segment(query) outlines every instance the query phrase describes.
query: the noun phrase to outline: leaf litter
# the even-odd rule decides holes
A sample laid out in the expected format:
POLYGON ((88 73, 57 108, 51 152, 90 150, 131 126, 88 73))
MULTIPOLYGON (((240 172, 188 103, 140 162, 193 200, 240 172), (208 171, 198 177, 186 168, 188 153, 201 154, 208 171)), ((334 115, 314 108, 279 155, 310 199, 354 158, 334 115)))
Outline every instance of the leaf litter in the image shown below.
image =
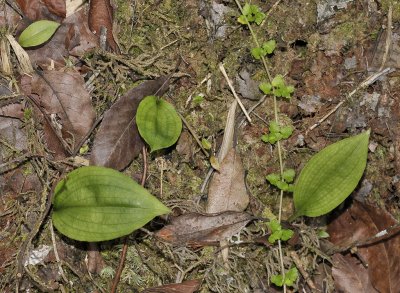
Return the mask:
POLYGON ((396 234, 387 239, 366 245, 361 245, 379 232, 386 230, 398 222, 387 212, 377 207, 364 203, 358 201, 354 201, 351 207, 347 209, 330 223, 327 231, 330 235, 329 240, 338 247, 346 247, 354 243, 359 243, 355 255, 336 256, 336 264, 334 261, 333 275, 335 279, 335 283, 343 288, 348 292, 363 292, 356 290, 358 286, 367 286, 360 279, 355 282, 343 282, 349 277, 345 272, 352 268, 356 271, 362 271, 354 277, 360 278, 367 273, 369 282, 374 289, 378 292, 397 292, 400 285, 400 281, 398 277, 400 274, 400 235, 396 234))
POLYGON ((44 115, 51 119, 51 123, 50 127, 45 129, 45 137, 48 143, 53 145, 52 151, 56 152, 56 157, 61 158, 64 154, 55 151, 62 148, 55 145, 54 134, 57 133, 59 137, 66 141, 69 147, 66 151, 71 153, 91 128, 94 122, 95 116, 95 112, 91 102, 91 96, 85 88, 85 84, 83 79, 78 72, 45 71, 39 74, 34 74, 30 84, 24 82, 25 90, 25 94, 31 95, 34 100, 44 108, 44 115))
MULTIPOLYGON (((116 14, 108 19, 114 22, 107 32, 117 32, 123 55, 88 50, 98 47, 99 39, 89 29, 85 4, 69 25, 65 19, 64 1, 47 0, 43 1, 18 1, 29 19, 52 19, 63 23, 51 41, 39 48, 28 50, 32 61, 44 70, 51 68, 75 67, 85 81, 94 77, 93 105, 100 120, 104 109, 112 106, 115 98, 121 96, 139 79, 167 75, 179 52, 188 67, 181 67, 181 76, 190 73, 169 88, 175 105, 199 137, 212 140, 211 153, 215 153, 220 145, 227 105, 231 96, 215 68, 222 60, 229 72, 240 72, 240 68, 247 68, 256 83, 264 77, 245 52, 252 48, 247 42, 249 31, 236 29, 237 12, 233 4, 212 2, 206 10, 195 1, 188 1, 185 6, 169 1, 158 2, 117 0, 116 14), (205 94, 201 104, 186 108, 182 106, 193 91, 205 94), (192 87, 205 76, 210 76, 207 86, 192 87)), ((376 151, 369 153, 367 170, 364 175, 373 187, 365 198, 387 209, 393 215, 398 214, 398 126, 395 122, 399 112, 394 105, 391 112, 387 110, 396 100, 396 71, 377 80, 365 91, 379 94, 378 103, 379 113, 360 105, 356 96, 310 133, 304 132, 335 106, 351 88, 365 78, 367 52, 377 46, 371 65, 379 67, 386 50, 386 31, 387 0, 378 7, 372 0, 366 5, 359 5, 352 1, 321 1, 306 3, 295 1, 289 5, 280 1, 276 4, 256 2, 269 17, 261 29, 263 33, 277 40, 277 50, 271 58, 274 73, 281 73, 296 81, 296 92, 291 102, 281 102, 281 120, 291 119, 303 141, 300 148, 289 142, 283 142, 287 164, 299 171, 312 153, 344 136, 358 132, 360 127, 370 127, 376 151), (332 14, 321 17, 317 9, 326 2, 332 7, 332 14), (338 2, 346 3, 346 7, 336 6, 338 2), (318 97, 317 103, 308 97, 318 97), (363 123, 346 123, 350 120, 363 123)), ((165 288, 152 288, 157 291, 180 288, 176 281, 202 279, 200 291, 217 292, 278 292, 277 288, 268 287, 269 276, 279 271, 276 248, 251 245, 231 246, 228 261, 223 264, 205 245, 200 249, 191 249, 177 239, 174 246, 151 238, 153 230, 159 231, 165 220, 158 219, 133 237, 129 237, 128 260, 120 282, 120 289, 126 291, 140 291, 147 287, 167 284, 165 288)), ((64 126, 58 115, 46 115, 48 122, 27 99, 18 97, 24 108, 13 121, 9 131, 26 138, 27 149, 44 157, 30 159, 13 173, 1 174, 0 186, 2 193, 0 258, 5 260, 0 268, 5 277, 0 283, 0 288, 6 292, 14 289, 14 256, 20 240, 34 226, 32 222, 40 213, 40 204, 45 202, 45 188, 27 177, 32 172, 46 183, 57 179, 67 153, 60 153, 60 161, 53 161, 52 153, 45 151, 51 141, 57 141, 56 136, 43 138, 41 134, 55 132, 50 126, 64 126), (29 116, 29 109, 34 109, 34 116, 29 116)), ((190 135, 182 158, 174 149, 156 155, 168 162, 168 168, 160 173, 151 155, 149 162, 148 189, 162 195, 162 200, 183 211, 183 218, 192 211, 206 209, 207 203, 199 190, 210 163, 198 150, 190 135)), ((263 120, 269 121, 273 114, 272 105, 267 98, 254 112, 254 124, 241 126, 237 134, 236 155, 240 154, 249 192, 261 207, 254 212, 262 216, 276 211, 276 191, 264 182, 268 170, 276 170, 276 156, 274 150, 259 140, 266 129, 263 120)), ((101 244, 106 265, 99 275, 88 276, 83 260, 85 256, 78 243, 72 243, 79 249, 71 250, 72 245, 55 234, 64 270, 80 292, 107 289, 120 246, 109 243, 101 244)), ((358 247, 358 258, 351 254, 332 256, 335 274, 350 277, 355 286, 337 284, 337 290, 371 290, 375 280, 361 253, 363 247, 358 247)), ((285 252, 295 249, 300 256, 300 264, 312 274, 321 264, 317 238, 312 237, 321 224, 305 220, 295 248, 284 246, 285 252)), ((236 224, 226 220, 221 226, 203 230, 199 238, 189 238, 191 228, 183 223, 173 233, 179 234, 179 228, 186 233, 182 236, 185 241, 201 244, 202 239, 220 241, 220 237, 241 231, 245 221, 233 229, 236 224)), ((54 258, 43 267, 26 268, 40 283, 36 285, 43 291, 55 285, 68 286, 60 277, 54 258)), ((129 163, 136 154, 127 153, 130 160, 123 158, 123 153, 110 160, 135 178, 141 173, 140 160, 129 163)), ((89 158, 99 138, 100 129, 94 128, 85 134, 86 148, 82 153, 82 159, 89 158)), ((5 143, 15 146, 12 136, 0 136, 3 160, 13 160, 22 153, 7 147, 5 143)), ((387 64, 397 68, 396 46, 398 14, 394 8, 393 36, 387 64)), ((49 242, 45 224, 29 246, 29 251, 49 242)), ((244 231, 265 237, 265 227, 262 222, 252 221, 244 231)), ((284 197, 284 216, 293 213, 289 195, 284 197)), ((26 273, 20 290, 35 290, 26 273)), ((332 287, 329 269, 326 278, 320 282, 321 288, 332 287)), ((254 85, 247 82, 243 91, 257 96, 254 85)), ((75 140, 61 129, 59 136, 70 144, 75 140)), ((14 103, 14 98, 9 95, 1 98, 1 105, 14 103)), ((231 206, 222 201, 226 194, 216 201, 221 210, 231 206)), ((301 277, 295 290, 308 291, 301 277)), ((229 153, 234 145, 223 144, 224 154, 229 153)), ((246 110, 257 102, 244 100, 246 110)), ((289 266, 291 261, 287 253, 284 257, 285 266, 289 266)), ((11 51, 10 59, 15 70, 14 55, 11 51)), ((214 222, 212 213, 204 222, 214 222)), ((218 157, 219 165, 223 165, 224 157, 218 157)), ((391 243, 391 238, 378 244, 391 243)), ((24 21, 19 21, 21 31, 24 21)), ((19 94, 16 89, 11 95, 19 94)), ((120 115, 114 112, 114 119, 120 115)))

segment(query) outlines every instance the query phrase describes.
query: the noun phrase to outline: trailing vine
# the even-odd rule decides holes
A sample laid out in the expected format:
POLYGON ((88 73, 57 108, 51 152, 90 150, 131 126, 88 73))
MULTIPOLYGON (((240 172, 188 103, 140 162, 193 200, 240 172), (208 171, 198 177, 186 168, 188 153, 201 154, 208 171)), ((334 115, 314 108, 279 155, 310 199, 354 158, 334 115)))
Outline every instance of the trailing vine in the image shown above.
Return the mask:
POLYGON ((293 267, 286 271, 284 265, 282 247, 281 242, 291 238, 293 231, 281 228, 283 195, 284 191, 292 191, 293 187, 292 183, 294 179, 295 173, 293 169, 284 170, 282 151, 280 140, 289 138, 293 131, 292 127, 281 125, 279 121, 278 98, 283 98, 290 99, 291 95, 294 91, 294 87, 286 84, 282 75, 277 75, 272 77, 267 61, 267 56, 275 51, 276 43, 273 39, 264 42, 260 42, 251 24, 259 25, 263 22, 266 16, 257 5, 247 3, 242 7, 239 0, 235 0, 238 8, 241 14, 238 19, 238 22, 248 27, 255 45, 251 50, 251 55, 257 60, 261 60, 265 72, 267 76, 267 81, 261 82, 259 86, 260 90, 266 95, 272 95, 274 108, 274 120, 269 123, 269 134, 263 135, 261 139, 266 143, 275 144, 278 153, 280 174, 272 173, 267 176, 267 180, 273 185, 280 189, 278 220, 269 222, 271 233, 269 241, 273 244, 276 240, 278 244, 281 271, 281 275, 272 275, 270 281, 278 286, 283 286, 284 292, 286 292, 286 286, 293 286, 298 276, 297 268, 293 267))

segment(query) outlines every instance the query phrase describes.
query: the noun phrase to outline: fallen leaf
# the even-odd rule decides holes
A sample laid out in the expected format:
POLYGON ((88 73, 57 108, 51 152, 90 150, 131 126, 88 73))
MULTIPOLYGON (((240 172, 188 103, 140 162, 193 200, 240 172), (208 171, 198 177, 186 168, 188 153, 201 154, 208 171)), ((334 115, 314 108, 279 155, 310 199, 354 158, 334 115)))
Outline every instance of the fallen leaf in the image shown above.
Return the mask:
POLYGON ((107 45, 111 48, 113 52, 119 53, 119 49, 113 35, 113 8, 110 3, 110 0, 90 0, 89 17, 89 27, 94 34, 100 36, 101 27, 107 28, 107 36, 106 34, 107 45))
POLYGON ((199 289, 201 284, 200 280, 191 280, 180 283, 168 284, 156 287, 148 288, 141 292, 143 293, 193 293, 199 289))
POLYGON ((188 213, 173 219, 170 224, 155 233, 156 236, 166 241, 175 245, 188 245, 194 247, 198 247, 208 245, 217 245, 220 241, 230 237, 240 232, 253 217, 247 213, 231 211, 227 211, 219 214, 208 214, 188 213))
MULTIPOLYGON (((48 116, 54 121, 53 125, 53 129, 59 129, 63 139, 69 141, 72 151, 90 129, 94 122, 95 117, 95 113, 91 103, 91 99, 90 95, 86 89, 84 81, 80 74, 75 72, 45 71, 40 75, 36 74, 32 76, 31 89, 31 93, 27 92, 25 94, 32 94, 32 97, 36 99, 44 109, 48 116)), ((55 142, 50 140, 53 138, 50 129, 45 130, 45 137, 47 142, 55 142)))
POLYGON ((42 1, 46 6, 49 11, 53 14, 58 16, 62 18, 65 18, 66 16, 66 0, 42 0, 42 1))
POLYGON ((16 0, 24 15, 32 21, 43 19, 55 20, 56 21, 65 18, 65 0, 42 0, 44 1, 36 0, 16 0))
POLYGON ((64 44, 69 53, 74 56, 79 56, 83 54, 87 51, 94 48, 99 46, 99 40, 91 31, 88 24, 88 16, 84 9, 79 10, 81 11, 76 12, 64 20, 63 24, 68 26, 68 32, 65 38, 64 44))
POLYGON ((220 164, 219 172, 214 174, 209 186, 207 206, 206 209, 207 213, 216 213, 226 211, 241 211, 245 210, 249 202, 249 196, 248 196, 244 180, 245 175, 242 161, 239 155, 234 148, 231 148, 223 160, 220 164))
POLYGON ((334 279, 335 283, 335 289, 339 292, 347 293, 360 292, 366 292, 371 293, 378 292, 372 285, 368 273, 368 269, 364 267, 362 263, 355 258, 348 254, 344 256, 340 254, 335 254, 332 258, 333 267, 332 270, 332 275, 334 279))
MULTIPOLYGON (((330 241, 337 246, 342 247, 346 247, 355 242, 361 242, 369 239, 378 233, 396 224, 396 222, 390 214, 380 208, 356 201, 354 201, 351 207, 346 210, 329 224, 327 231, 330 236, 330 241)), ((364 246, 357 247, 358 253, 368 265, 368 271, 369 277, 374 288, 380 292, 397 292, 400 285, 400 235, 398 234, 384 240, 364 246)))
POLYGON ((90 165, 95 165, 104 166, 120 170, 124 169, 139 153, 143 145, 143 141, 138 132, 135 119, 137 107, 142 99, 147 96, 156 94, 161 95, 167 90, 167 77, 164 76, 152 81, 146 81, 129 91, 123 96, 105 113, 104 118, 94 140, 94 145, 90 160, 90 165))

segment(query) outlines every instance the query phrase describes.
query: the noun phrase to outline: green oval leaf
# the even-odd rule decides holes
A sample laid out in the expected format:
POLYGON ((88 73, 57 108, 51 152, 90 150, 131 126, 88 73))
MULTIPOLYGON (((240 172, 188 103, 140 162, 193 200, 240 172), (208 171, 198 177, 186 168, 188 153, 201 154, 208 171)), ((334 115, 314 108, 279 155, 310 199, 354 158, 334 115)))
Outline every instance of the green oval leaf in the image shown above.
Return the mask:
POLYGON ((334 209, 348 197, 357 185, 363 174, 366 165, 367 159, 369 135, 369 130, 356 136, 344 139, 325 148, 311 158, 301 172, 294 188, 294 201, 296 212, 292 219, 303 215, 311 217, 319 216, 327 213, 334 209))
POLYGON ((171 104, 154 96, 148 96, 142 100, 137 110, 136 121, 139 132, 142 137, 149 145, 151 149, 151 152, 168 147, 174 144, 178 139, 182 130, 182 122, 175 109, 171 104))
POLYGON ((60 25, 59 23, 53 21, 45 20, 40 20, 35 22, 30 25, 23 31, 19 37, 19 42, 22 47, 30 47, 40 45, 44 43, 50 39, 60 25))
POLYGON ((94 166, 89 166, 77 169, 68 174, 66 178, 60 181, 56 186, 53 204, 53 223, 59 232, 75 240, 92 242, 109 240, 126 235, 143 226, 156 216, 168 213, 170 210, 144 188, 127 176, 119 172, 109 168, 94 166))

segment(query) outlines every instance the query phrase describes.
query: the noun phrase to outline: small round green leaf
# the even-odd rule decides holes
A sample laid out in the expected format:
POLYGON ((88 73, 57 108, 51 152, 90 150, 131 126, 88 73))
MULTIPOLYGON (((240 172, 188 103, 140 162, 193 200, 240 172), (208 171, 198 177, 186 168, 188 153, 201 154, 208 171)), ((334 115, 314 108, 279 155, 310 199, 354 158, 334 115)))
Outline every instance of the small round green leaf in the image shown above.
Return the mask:
POLYGON ((89 242, 104 241, 117 238, 126 235, 143 226, 156 216, 168 213, 170 210, 155 197, 128 176, 109 168, 94 166, 89 166, 77 169, 68 174, 66 178, 60 181, 55 188, 52 219, 54 225, 59 232, 72 239, 89 242))
POLYGON ((23 31, 19 37, 19 42, 22 47, 29 47, 41 45, 50 39, 60 25, 59 23, 53 21, 45 20, 40 20, 35 22, 30 25, 23 31))
POLYGON ((311 217, 319 216, 330 212, 346 199, 356 187, 363 174, 367 160, 369 135, 370 131, 366 131, 356 136, 344 139, 325 148, 311 158, 301 172, 294 188, 294 201, 296 212, 292 219, 303 215, 311 217))
POLYGON ((151 149, 151 152, 168 147, 174 144, 178 139, 182 130, 182 122, 175 109, 171 104, 154 96, 146 96, 139 105, 136 116, 136 121, 140 135, 149 145, 151 149))

